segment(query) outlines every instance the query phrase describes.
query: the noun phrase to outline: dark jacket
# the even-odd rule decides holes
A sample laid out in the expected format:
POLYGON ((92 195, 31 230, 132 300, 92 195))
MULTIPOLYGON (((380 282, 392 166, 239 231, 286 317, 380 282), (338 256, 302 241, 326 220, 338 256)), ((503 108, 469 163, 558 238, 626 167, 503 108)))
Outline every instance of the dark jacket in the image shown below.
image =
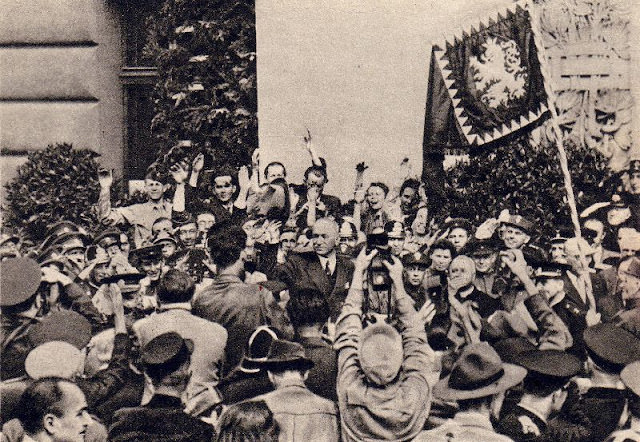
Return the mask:
POLYGON ((287 262, 277 267, 276 272, 276 279, 285 283, 291 292, 301 288, 316 288, 325 295, 329 303, 332 319, 336 319, 347 294, 353 274, 354 265, 351 261, 341 256, 336 255, 336 267, 331 279, 325 272, 316 253, 311 251, 302 253, 293 253, 289 255, 287 262))
POLYGON ((302 337, 297 340, 302 344, 305 350, 306 356, 314 362, 314 366, 310 370, 307 378, 305 382, 306 386, 314 393, 327 399, 337 402, 336 382, 337 376, 337 355, 331 344, 320 337, 302 337))
POLYGON ((180 399, 175 397, 160 395, 155 395, 146 406, 119 409, 115 414, 113 422, 109 429, 109 440, 113 442, 128 441, 169 441, 173 442, 184 441, 211 441, 214 434, 212 426, 184 413, 180 399))
POLYGON ((214 215, 216 224, 227 221, 234 225, 242 226, 247 219, 247 214, 245 209, 240 209, 234 206, 231 213, 226 209, 214 195, 207 195, 198 188, 187 185, 185 187, 185 198, 186 210, 194 214, 205 212, 209 212, 214 215))
POLYGON ((286 313, 277 303, 271 292, 260 285, 254 284, 246 284, 236 276, 230 275, 220 275, 206 289, 196 294, 192 300, 192 314, 222 325, 228 331, 228 338, 225 351, 226 361, 223 370, 223 375, 228 374, 242 359, 251 333, 260 325, 269 325, 275 327, 283 333, 285 339, 293 339, 293 329, 286 313))
MULTIPOLYGON (((330 215, 333 216, 337 219, 341 211, 342 205, 340 199, 334 196, 325 194, 324 193, 319 196, 318 200, 325 206, 324 210, 316 210, 316 220, 330 215)), ((307 188, 303 185, 291 185, 290 188, 293 188, 295 193, 297 194, 299 198, 295 208, 294 212, 298 212, 307 201, 307 188)), ((306 209, 300 213, 296 220, 296 225, 301 228, 307 227, 307 216, 308 210, 306 209)))

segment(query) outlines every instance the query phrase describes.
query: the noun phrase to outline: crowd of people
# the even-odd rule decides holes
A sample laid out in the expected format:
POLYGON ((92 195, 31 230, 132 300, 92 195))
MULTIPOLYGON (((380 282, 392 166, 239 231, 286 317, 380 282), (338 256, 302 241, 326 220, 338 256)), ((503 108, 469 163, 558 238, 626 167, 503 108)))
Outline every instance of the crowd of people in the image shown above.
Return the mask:
POLYGON ((640 161, 631 161, 624 177, 626 190, 581 213, 581 235, 562 225, 551 239, 541 236, 534 221, 506 210, 480 223, 453 217, 438 225, 429 212, 428 193, 419 179, 408 177, 398 186, 374 180, 364 187, 365 164, 357 166, 354 198, 346 204, 323 191, 330 175, 327 165, 308 141, 311 162, 299 184, 292 184, 283 163, 273 162, 261 168, 256 154, 251 172, 220 167, 205 171, 205 156, 188 157, 179 146, 147 170, 145 180, 146 202, 123 207, 111 207, 112 173, 99 170, 100 196, 95 208, 102 223, 95 236, 68 220, 52 224, 43 243, 29 246, 18 236, 4 231, 0 240, 2 347, 0 410, 2 441, 432 441, 640 441, 640 161))

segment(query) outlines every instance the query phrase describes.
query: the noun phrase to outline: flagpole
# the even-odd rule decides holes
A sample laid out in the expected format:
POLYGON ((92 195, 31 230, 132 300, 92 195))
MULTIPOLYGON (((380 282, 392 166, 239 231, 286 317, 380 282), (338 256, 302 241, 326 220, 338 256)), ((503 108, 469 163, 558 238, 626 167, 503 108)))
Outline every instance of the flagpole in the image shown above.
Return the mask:
MULTIPOLYGON (((545 90, 547 97, 548 107, 551 113, 551 123, 558 152, 559 161, 564 180, 564 185, 567 196, 567 200, 574 229, 575 235, 579 243, 582 237, 580 223, 571 179, 566 152, 563 141, 563 134, 558 121, 555 92, 552 86, 552 78, 547 68, 547 60, 546 53, 540 30, 540 18, 536 7, 531 0, 527 1, 527 10, 529 11, 531 22, 531 27, 534 35, 540 66, 544 81, 545 90)), ((596 305, 593 293, 591 281, 588 271, 588 267, 586 257, 581 247, 578 247, 582 266, 587 298, 591 309, 595 309, 596 305)))

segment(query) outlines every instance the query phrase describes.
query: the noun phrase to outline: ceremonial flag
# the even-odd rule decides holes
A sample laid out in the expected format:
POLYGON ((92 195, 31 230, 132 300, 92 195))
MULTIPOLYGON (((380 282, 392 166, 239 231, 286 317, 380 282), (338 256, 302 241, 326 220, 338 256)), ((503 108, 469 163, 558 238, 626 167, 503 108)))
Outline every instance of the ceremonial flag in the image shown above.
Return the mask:
POLYGON ((547 115, 547 97, 529 14, 523 1, 511 4, 489 17, 479 19, 434 45, 432 49, 423 142, 425 162, 442 157, 445 148, 462 148, 487 144, 526 126, 547 115))

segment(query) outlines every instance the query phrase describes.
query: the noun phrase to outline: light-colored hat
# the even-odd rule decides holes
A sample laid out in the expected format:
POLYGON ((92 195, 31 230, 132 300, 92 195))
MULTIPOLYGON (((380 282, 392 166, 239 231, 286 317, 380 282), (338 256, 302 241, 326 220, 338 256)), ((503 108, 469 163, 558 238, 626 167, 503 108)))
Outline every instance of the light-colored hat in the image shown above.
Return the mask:
POLYGON ((388 384, 395 379, 401 367, 403 360, 403 353, 402 338, 398 331, 390 325, 383 322, 378 322, 367 327, 362 331, 358 351, 358 357, 361 368, 369 380, 377 385, 383 386, 388 384))
POLYGON ((569 238, 565 243, 565 253, 570 256, 578 256, 582 250, 582 252, 585 256, 589 256, 595 254, 596 250, 583 238, 575 238, 569 238))
POLYGON ((46 377, 60 377, 69 379, 82 372, 82 364, 84 357, 83 352, 73 345, 67 342, 59 341, 50 341, 35 347, 28 355, 25 361, 25 370, 28 376, 33 379, 38 379, 46 377))

